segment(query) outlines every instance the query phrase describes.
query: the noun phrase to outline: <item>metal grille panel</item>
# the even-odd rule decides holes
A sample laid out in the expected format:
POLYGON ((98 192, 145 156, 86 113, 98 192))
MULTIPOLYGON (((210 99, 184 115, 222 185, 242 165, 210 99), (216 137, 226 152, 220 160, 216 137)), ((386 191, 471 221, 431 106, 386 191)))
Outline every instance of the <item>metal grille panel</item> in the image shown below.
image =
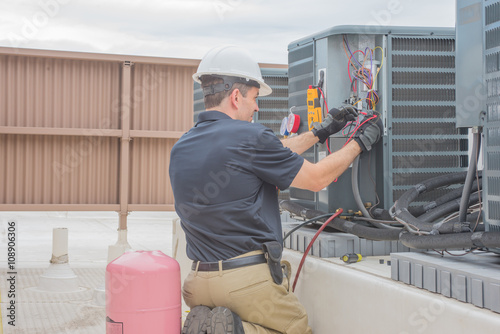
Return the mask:
POLYGON ((449 173, 442 172, 440 173, 393 173, 393 186, 413 186, 431 178, 448 174, 449 173))
POLYGON ((494 78, 486 80, 487 88, 487 96, 488 98, 492 97, 496 97, 500 96, 500 78, 494 78))
POLYGON ((259 97, 258 100, 259 111, 254 118, 256 123, 259 123, 273 130, 273 132, 281 138, 280 131, 281 122, 284 117, 288 115, 288 73, 287 69, 262 69, 262 74, 265 81, 271 87, 273 91, 271 95, 263 97, 259 97))
POLYGON ((455 43, 454 39, 450 38, 430 39, 425 39, 417 37, 407 38, 400 38, 402 37, 393 39, 392 48, 393 51, 420 51, 443 52, 455 52, 455 43))
POLYGON ((434 68, 453 69, 455 66, 455 57, 450 55, 449 56, 433 55, 393 55, 392 59, 394 68, 434 68))
MULTIPOLYGON (((487 114, 487 118, 484 126, 485 138, 484 146, 485 160, 483 183, 486 195, 485 202, 486 230, 500 231, 500 125, 500 49, 500 28, 498 23, 500 20, 500 1, 496 1, 484 1, 484 43, 483 47, 484 63, 485 61, 483 77, 487 92, 486 106, 487 114)), ((499 248, 496 252, 500 252, 499 248)))
MULTIPOLYGON (((288 70, 285 68, 280 69, 264 68, 261 70, 264 81, 271 87, 273 91, 271 95, 258 98, 258 103, 259 109, 254 118, 255 122, 263 125, 271 129, 278 137, 282 137, 280 133, 281 122, 284 117, 288 115, 288 70)), ((279 199, 289 199, 290 197, 289 190, 288 189, 279 192, 279 199)))
POLYGON ((486 137, 488 141, 489 147, 496 146, 500 146, 500 128, 498 127, 491 127, 486 130, 486 137))
POLYGON ((500 153, 498 152, 489 152, 487 153, 488 171, 500 171, 500 153))
POLYGON ((394 105, 392 108, 392 119, 407 118, 417 118, 415 119, 424 118, 430 118, 455 119, 456 115, 455 110, 455 106, 447 106, 431 105, 421 106, 399 105, 394 105))
MULTIPOLYGON (((387 153, 389 169, 394 190, 386 190, 387 205, 391 205, 405 190, 428 177, 464 170, 468 163, 467 155, 468 147, 467 134, 456 128, 455 89, 455 47, 454 38, 434 37, 406 37, 392 36, 389 40, 389 52, 393 52, 389 62, 390 84, 390 98, 388 116, 388 129, 390 147, 387 153)), ((440 190, 424 194, 418 201, 433 200, 447 190, 440 190)))
POLYGON ((485 9, 485 24, 488 25, 495 23, 499 21, 500 21, 500 4, 499 2, 488 5, 487 5, 485 9))
POLYGON ((500 70, 500 52, 495 52, 497 53, 493 53, 486 56, 486 72, 489 73, 496 72, 500 70))
POLYGON ((486 50, 500 46, 500 27, 489 30, 487 30, 486 33, 485 37, 486 43, 486 50))
POLYGON ((438 140, 430 139, 394 139, 392 142, 392 152, 424 152, 431 151, 446 152, 463 151, 467 151, 468 145, 467 139, 462 139, 458 140, 454 139, 442 139, 438 140))
POLYGON ((448 135, 459 134, 459 130, 456 128, 455 123, 449 122, 435 122, 431 123, 425 122, 419 123, 393 123, 393 134, 396 135, 448 135))
POLYGON ((402 84, 427 85, 455 85, 455 77, 454 73, 446 72, 399 72, 395 71, 392 74, 393 85, 402 84))
POLYGON ((490 177, 489 180, 488 195, 491 195, 500 196, 500 177, 490 177))
POLYGON ((500 202, 498 201, 490 200, 488 201, 487 202, 489 207, 488 214, 488 219, 491 220, 500 220, 500 202))
POLYGON ((392 159, 393 169, 404 169, 427 168, 446 168, 467 167, 467 163, 463 163, 467 161, 467 155, 459 156, 437 156, 415 155, 411 155, 407 156, 393 156, 392 159))
MULTIPOLYGON (((307 95, 306 87, 313 84, 314 68, 314 43, 311 42, 300 46, 299 45, 288 52, 288 90, 289 88, 288 108, 295 107, 294 112, 300 115, 301 119, 307 119, 307 107, 306 103, 307 95)), ((315 194, 310 191, 291 187, 290 190, 290 197, 298 200, 310 207, 315 207, 315 194)), ((309 161, 314 161, 314 149, 311 148, 301 155, 309 161)), ((300 126, 299 132, 304 131, 304 126, 300 126)))
POLYGON ((394 88, 392 93, 393 97, 393 101, 455 101, 455 89, 444 89, 410 88, 394 88))
POLYGON ((500 102, 494 103, 496 102, 491 102, 493 103, 488 104, 487 109, 487 116, 488 121, 492 122, 499 121, 500 119, 500 102))

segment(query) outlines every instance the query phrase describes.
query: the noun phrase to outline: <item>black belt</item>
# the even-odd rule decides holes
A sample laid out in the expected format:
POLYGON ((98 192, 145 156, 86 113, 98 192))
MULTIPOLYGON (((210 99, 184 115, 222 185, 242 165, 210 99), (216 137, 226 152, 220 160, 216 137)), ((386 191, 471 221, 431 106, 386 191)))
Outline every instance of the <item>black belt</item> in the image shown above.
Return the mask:
MULTIPOLYGON (((222 261, 222 270, 236 269, 237 268, 259 264, 267 262, 264 254, 255 255, 239 258, 231 259, 222 261)), ((219 271, 219 262, 199 262, 198 271, 219 271)), ((191 269, 196 270, 197 265, 199 261, 193 261, 191 269)))

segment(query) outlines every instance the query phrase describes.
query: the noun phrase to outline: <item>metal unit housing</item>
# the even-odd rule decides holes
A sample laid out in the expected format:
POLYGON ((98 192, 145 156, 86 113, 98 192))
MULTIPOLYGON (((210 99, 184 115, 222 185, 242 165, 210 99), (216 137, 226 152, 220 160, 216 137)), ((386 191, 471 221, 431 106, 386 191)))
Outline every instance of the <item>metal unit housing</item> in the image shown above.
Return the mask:
POLYGON ((456 84, 457 126, 462 127, 471 127, 481 125, 481 117, 482 113, 485 109, 484 99, 480 97, 484 95, 485 88, 483 84, 483 49, 482 44, 483 24, 483 9, 482 0, 457 0, 456 5, 456 66, 457 70, 456 75, 456 84))
MULTIPOLYGON (((500 231, 500 1, 493 1, 483 1, 484 18, 483 45, 483 78, 486 89, 486 96, 485 100, 486 108, 486 118, 483 131, 484 133, 483 148, 484 160, 483 183, 484 205, 484 219, 487 231, 500 231)), ((500 253, 500 248, 495 250, 500 253)))
MULTIPOLYGON (((381 66, 376 83, 380 100, 376 107, 384 122, 385 132, 382 140, 371 153, 361 155, 359 184, 363 203, 368 206, 380 202, 378 207, 389 209, 403 192, 423 180, 443 174, 465 170, 468 164, 467 156, 468 152, 467 129, 456 129, 455 104, 455 29, 442 28, 363 26, 338 26, 289 44, 289 107, 293 106, 302 119, 307 119, 306 93, 308 86, 317 84, 320 70, 325 70, 325 93, 329 108, 345 105, 350 97, 351 85, 347 69, 348 59, 342 43, 343 35, 347 37, 351 50, 375 49, 379 45, 384 51, 384 56, 379 48, 374 53, 374 61, 381 66)), ((349 168, 336 182, 317 193, 291 188, 290 192, 292 199, 300 204, 323 211, 331 212, 340 207, 354 211, 358 210, 351 191, 351 169, 349 168)), ((327 155, 326 146, 318 144, 303 155, 308 161, 317 162, 327 155)), ((341 148, 346 141, 346 137, 339 133, 330 138, 330 147, 333 151, 341 148)), ((431 200, 445 193, 449 189, 440 189, 424 195, 419 201, 431 200)), ((299 132, 308 130, 306 122, 302 122, 299 132)))

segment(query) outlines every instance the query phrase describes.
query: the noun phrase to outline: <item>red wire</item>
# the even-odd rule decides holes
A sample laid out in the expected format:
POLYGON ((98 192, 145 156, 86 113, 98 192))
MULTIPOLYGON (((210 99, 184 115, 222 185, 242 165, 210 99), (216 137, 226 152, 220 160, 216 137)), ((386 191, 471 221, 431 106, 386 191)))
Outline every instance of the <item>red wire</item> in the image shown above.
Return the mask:
POLYGON ((329 154, 331 154, 331 151, 329 145, 329 138, 327 138, 326 141, 327 151, 328 149, 329 154))
MULTIPOLYGON (((344 143, 343 147, 350 141, 356 132, 359 128, 360 126, 373 119, 379 116, 375 115, 373 115, 373 116, 368 119, 367 119, 360 124, 357 124, 354 130, 353 130, 351 135, 348 140, 344 143)), ((333 182, 337 182, 338 178, 333 181, 333 182)), ((360 112, 361 113, 366 115, 366 113, 360 112)))
POLYGON ((325 103, 325 105, 327 112, 329 111, 326 99, 321 88, 318 88, 321 94, 321 96, 322 96, 325 103))
POLYGON ((316 233, 312 239, 304 253, 298 268, 292 288, 292 292, 294 292, 302 267, 305 261, 305 259, 313 244, 319 235, 333 219, 337 217, 343 212, 343 208, 339 208, 336 213, 335 213, 326 221, 325 222, 316 233))
POLYGON ((356 132, 359 128, 360 127, 367 122, 373 119, 378 117, 377 115, 373 115, 373 116, 365 120, 360 124, 356 126, 356 127, 353 131, 351 135, 344 145, 342 146, 345 146, 352 138, 356 132))

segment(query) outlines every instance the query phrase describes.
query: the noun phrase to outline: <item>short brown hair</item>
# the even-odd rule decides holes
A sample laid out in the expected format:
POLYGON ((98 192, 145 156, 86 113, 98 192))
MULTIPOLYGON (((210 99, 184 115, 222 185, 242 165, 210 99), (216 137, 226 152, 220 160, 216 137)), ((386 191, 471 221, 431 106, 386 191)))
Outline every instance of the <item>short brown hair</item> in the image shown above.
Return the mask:
MULTIPOLYGON (((213 108, 218 106, 222 103, 223 99, 231 95, 232 92, 237 88, 245 98, 251 86, 239 83, 234 83, 232 87, 228 90, 204 96, 205 109, 213 108)), ((209 87, 216 84, 224 83, 223 79, 219 77, 208 75, 204 75, 199 79, 203 82, 201 83, 202 88, 209 87)))

